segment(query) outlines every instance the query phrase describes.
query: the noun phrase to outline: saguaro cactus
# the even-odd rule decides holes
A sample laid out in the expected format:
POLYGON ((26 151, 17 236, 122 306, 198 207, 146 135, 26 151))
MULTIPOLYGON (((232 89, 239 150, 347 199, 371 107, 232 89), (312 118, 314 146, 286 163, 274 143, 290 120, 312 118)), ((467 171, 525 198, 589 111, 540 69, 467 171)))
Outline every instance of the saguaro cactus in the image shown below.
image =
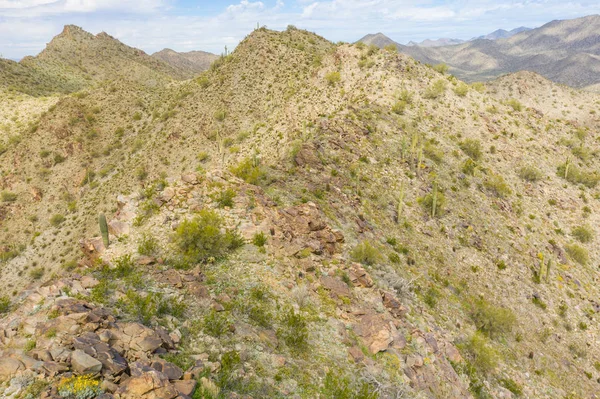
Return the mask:
POLYGON ((99 225, 102 237, 105 247, 107 247, 108 249, 109 243, 109 238, 108 227, 105 215, 104 214, 100 214, 98 218, 99 225))

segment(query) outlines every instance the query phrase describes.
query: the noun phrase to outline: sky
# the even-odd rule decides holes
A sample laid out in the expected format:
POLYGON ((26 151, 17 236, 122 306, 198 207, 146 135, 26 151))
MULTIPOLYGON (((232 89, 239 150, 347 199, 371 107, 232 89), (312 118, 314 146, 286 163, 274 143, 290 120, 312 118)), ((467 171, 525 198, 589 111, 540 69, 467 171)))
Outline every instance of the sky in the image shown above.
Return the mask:
POLYGON ((489 33, 500 28, 509 30, 520 26, 537 27, 556 19, 568 19, 600 13, 600 1, 538 0, 479 0, 424 1, 402 0, 227 0, 205 1, 174 0, 0 0, 0 57, 14 59, 39 53, 54 36, 60 33, 66 24, 75 24, 94 34, 104 31, 125 43, 151 53, 167 47, 179 51, 202 50, 221 54, 226 46, 231 50, 258 25, 281 31, 291 24, 317 33, 332 41, 354 42, 369 33, 381 32, 400 43, 445 37, 467 39, 489 33))

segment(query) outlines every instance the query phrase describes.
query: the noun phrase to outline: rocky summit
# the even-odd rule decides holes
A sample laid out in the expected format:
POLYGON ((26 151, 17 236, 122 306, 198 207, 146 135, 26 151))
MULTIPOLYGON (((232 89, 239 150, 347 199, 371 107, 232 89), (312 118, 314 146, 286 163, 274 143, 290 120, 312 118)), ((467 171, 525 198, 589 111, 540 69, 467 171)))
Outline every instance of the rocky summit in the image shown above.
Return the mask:
POLYGON ((600 95, 557 84, 533 72, 517 72, 486 83, 465 84, 442 68, 429 67, 389 46, 335 43, 293 26, 282 32, 259 28, 249 34, 232 53, 216 58, 205 71, 192 55, 147 55, 105 34, 93 35, 70 25, 40 55, 17 63, 1 60, 0 81, 0 397, 15 399, 42 398, 162 399, 185 398, 369 398, 596 398, 600 379, 598 237, 600 95))

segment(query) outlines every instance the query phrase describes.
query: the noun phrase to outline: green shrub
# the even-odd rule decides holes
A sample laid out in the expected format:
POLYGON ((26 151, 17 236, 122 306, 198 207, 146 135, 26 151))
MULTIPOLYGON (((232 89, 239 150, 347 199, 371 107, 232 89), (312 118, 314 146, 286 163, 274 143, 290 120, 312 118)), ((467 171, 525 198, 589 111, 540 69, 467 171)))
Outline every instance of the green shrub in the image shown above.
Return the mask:
POLYGON ((375 388, 365 381, 360 381, 354 382, 349 377, 342 374, 331 370, 326 374, 321 398, 326 399, 376 399, 381 397, 375 388))
POLYGON ((398 100, 392 107, 392 112, 393 112, 400 115, 404 114, 407 104, 405 101, 401 100, 398 100))
POLYGON ((224 110, 220 110, 215 112, 214 117, 217 121, 221 122, 224 121, 227 115, 227 112, 224 110))
POLYGON ((439 191, 435 192, 431 192, 424 196, 417 199, 417 202, 421 205, 428 215, 432 215, 434 203, 435 203, 435 216, 440 216, 444 214, 446 202, 446 199, 443 193, 439 191))
POLYGON ((571 234, 579 241, 583 243, 587 243, 593 240, 594 236, 594 232, 592 228, 590 226, 586 225, 587 226, 579 226, 573 229, 571 234))
POLYGON ((568 170, 567 168, 567 164, 561 164, 557 169, 558 175, 570 182, 574 184, 581 184, 589 188, 593 188, 597 185, 600 180, 600 174, 595 171, 585 171, 580 169, 576 166, 572 164, 568 165, 568 170))
POLYGON ((139 112, 135 112, 133 116, 133 119, 134 121, 138 121, 142 119, 142 114, 139 112))
POLYGON ((391 53, 397 53, 398 49, 396 45, 392 44, 391 44, 384 46, 384 50, 391 53))
POLYGON ((174 297, 165 297, 161 292, 143 293, 141 294, 133 290, 127 290, 125 297, 117 301, 117 306, 126 313, 133 319, 145 325, 150 325, 153 319, 168 315, 178 318, 182 318, 187 307, 184 302, 179 300, 174 297))
POLYGON ((468 360, 477 370, 483 374, 488 374, 496 368, 499 362, 500 357, 498 353, 491 345, 487 338, 481 333, 477 332, 469 339, 467 341, 460 344, 458 346, 468 360))
POLYGON ((250 158, 246 158, 238 164, 230 169, 233 174, 239 178, 243 179, 246 183, 257 185, 264 179, 266 175, 260 166, 257 162, 250 158))
POLYGON ((441 96, 445 92, 447 84, 447 81, 443 79, 439 79, 431 85, 426 89, 423 95, 424 98, 429 99, 435 99, 441 96))
POLYGON ((65 220, 65 217, 61 214, 54 214, 50 219, 50 223, 53 227, 57 227, 61 225, 65 220))
POLYGON ((297 313, 292 307, 283 308, 283 313, 280 319, 280 327, 277 332, 278 337, 285 342, 289 349, 294 352, 300 353, 304 351, 308 348, 308 340, 309 336, 308 323, 306 319, 301 313, 297 313))
POLYGON ((159 247, 158 240, 154 237, 147 233, 144 233, 138 245, 138 250, 137 250, 140 255, 153 256, 157 255, 159 251, 159 247))
POLYGON ((11 307, 11 303, 10 299, 6 296, 2 296, 1 298, 0 296, 0 315, 6 313, 8 313, 11 307))
POLYGON ((570 257, 581 265, 585 265, 589 262, 589 258, 588 251, 584 248, 574 243, 565 246, 565 250, 570 257))
POLYGON ((203 210, 191 220, 186 220, 181 223, 177 229, 174 236, 174 241, 182 256, 186 261, 198 263, 205 262, 210 258, 221 259, 225 257, 227 253, 243 245, 243 239, 234 231, 221 232, 222 220, 216 212, 208 210, 203 210))
POLYGON ((468 156, 475 161, 479 161, 482 156, 482 150, 481 141, 474 139, 465 139, 460 145, 461 150, 468 156))
POLYGON ((511 99, 507 101, 507 105, 511 107, 514 111, 519 112, 521 111, 523 107, 521 103, 517 100, 515 99, 511 99))
POLYGON ((461 82, 461 83, 457 85, 454 89, 455 94, 459 96, 460 97, 464 97, 468 94, 469 88, 470 87, 466 84, 461 82))
POLYGON ((521 167, 518 171, 518 176, 525 181, 534 182, 541 180, 543 176, 540 170, 536 167, 531 165, 521 167))
POLYGON ((255 246, 260 247, 264 247, 267 242, 267 237, 263 232, 259 232, 254 235, 252 241, 255 246))
POLYGON ((350 254, 353 261, 361 263, 368 265, 372 265, 378 263, 381 259, 381 255, 378 249, 373 246, 369 241, 364 241, 360 243, 352 250, 350 254))
POLYGON ((34 280, 38 280, 42 278, 45 272, 44 268, 42 267, 36 267, 38 268, 31 269, 29 275, 30 273, 30 277, 34 280))
POLYGON ((214 337, 221 337, 229 332, 229 322, 225 313, 226 312, 218 312, 212 308, 211 311, 204 317, 203 322, 203 331, 207 334, 214 337))
POLYGON ((509 186, 501 175, 495 174, 491 174, 485 179, 483 183, 484 187, 498 197, 503 198, 509 196, 512 192, 509 186))
POLYGON ((233 199, 234 199, 237 194, 232 188, 229 188, 224 191, 222 191, 212 198, 216 201, 219 208, 232 207, 233 207, 234 203, 233 199))
POLYGON ((433 66, 432 68, 436 71, 442 74, 444 74, 448 72, 449 68, 447 64, 443 63, 439 63, 439 64, 433 66))
POLYGON ((512 311, 507 308, 497 307, 489 303, 483 299, 475 299, 470 306, 470 315, 474 323, 478 330, 492 338, 499 337, 511 332, 516 322, 516 317, 512 311))
POLYGON ((17 194, 7 191, 2 191, 0 195, 2 202, 12 202, 16 201, 17 197, 17 194))
POLYGON ((325 75, 325 78, 329 85, 333 86, 341 81, 341 76, 340 72, 336 71, 332 71, 334 72, 330 72, 325 75))

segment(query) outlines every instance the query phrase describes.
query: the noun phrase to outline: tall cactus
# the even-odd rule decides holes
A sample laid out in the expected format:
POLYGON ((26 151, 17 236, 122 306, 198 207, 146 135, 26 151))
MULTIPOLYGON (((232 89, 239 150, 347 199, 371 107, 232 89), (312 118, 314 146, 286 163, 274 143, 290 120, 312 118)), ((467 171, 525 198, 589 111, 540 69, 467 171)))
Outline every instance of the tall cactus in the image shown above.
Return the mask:
POLYGON ((109 244, 109 238, 108 227, 105 215, 104 214, 100 214, 98 218, 99 225, 104 245, 108 248, 109 244))
POLYGON ((403 181, 400 188, 400 192, 398 200, 397 213, 397 223, 400 223, 401 216, 403 212, 405 193, 405 184, 403 181))

